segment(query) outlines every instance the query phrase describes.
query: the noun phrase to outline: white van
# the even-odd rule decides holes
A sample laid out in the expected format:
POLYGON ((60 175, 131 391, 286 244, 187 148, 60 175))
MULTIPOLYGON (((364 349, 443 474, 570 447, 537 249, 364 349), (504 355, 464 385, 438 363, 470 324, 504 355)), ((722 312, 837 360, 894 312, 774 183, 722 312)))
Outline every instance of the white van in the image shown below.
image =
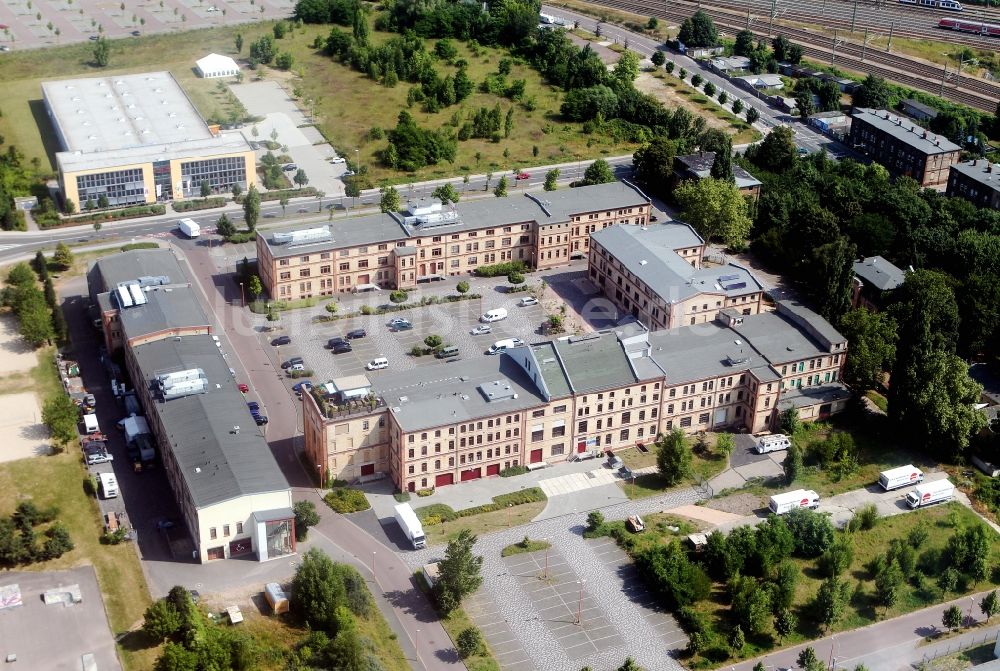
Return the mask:
POLYGON ((754 447, 754 451, 758 454, 762 454, 789 449, 791 444, 789 437, 782 434, 776 434, 759 437, 754 447))
POLYGON ((102 499, 118 498, 118 486, 114 473, 99 473, 99 494, 102 499))
POLYGON ((506 319, 508 315, 507 309, 503 308, 497 308, 487 312, 480 317, 480 321, 484 323, 490 323, 506 319))
POLYGON ((492 355, 500 354, 508 349, 525 345, 524 341, 518 338, 511 338, 509 339, 499 340, 492 345, 487 352, 487 354, 492 355))
POLYGON ((367 364, 366 365, 366 369, 370 371, 385 369, 389 367, 389 363, 387 359, 388 358, 380 357, 374 359, 367 364))
POLYGON ((815 509, 819 506, 820 498, 818 494, 812 490, 803 490, 802 489, 771 496, 769 500, 769 508, 774 514, 781 515, 796 509, 803 508, 815 509))
POLYGON ((96 414, 84 414, 82 418, 86 433, 90 434, 100 432, 100 428, 97 419, 96 414))

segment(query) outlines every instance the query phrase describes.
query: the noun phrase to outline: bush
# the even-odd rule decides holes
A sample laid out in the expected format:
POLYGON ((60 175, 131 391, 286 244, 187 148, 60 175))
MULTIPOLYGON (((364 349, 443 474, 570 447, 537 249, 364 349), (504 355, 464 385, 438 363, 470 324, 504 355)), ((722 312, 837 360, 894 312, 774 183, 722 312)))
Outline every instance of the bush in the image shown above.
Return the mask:
POLYGON ((328 313, 332 314, 336 314, 338 311, 338 305, 335 301, 331 301, 325 305, 325 309, 328 313))
POLYGON ((529 472, 529 470, 526 466, 522 465, 517 465, 503 469, 498 473, 502 477, 511 477, 524 474, 529 472))
POLYGON ((132 243, 126 244, 120 247, 120 251, 125 252, 136 250, 149 249, 159 249, 159 243, 149 242, 140 242, 138 243, 132 243))
POLYGON ((515 286, 523 284, 525 282, 525 278, 523 273, 518 271, 512 271, 507 275, 507 279, 510 284, 515 286))
POLYGON ((226 203, 225 199, 221 197, 210 197, 210 198, 175 201, 172 204, 173 209, 178 212, 193 211, 203 210, 212 208, 223 207, 226 203))
POLYGON ((695 87, 699 86, 703 80, 702 75, 695 73, 691 78, 691 85, 695 87))
POLYGON ((876 526, 879 516, 878 510, 874 504, 867 504, 855 512, 854 517, 859 519, 860 528, 863 530, 870 530, 876 526))
POLYGON ((391 293, 389 298, 391 302, 397 304, 405 303, 408 298, 407 292, 400 290, 396 290, 391 293))
POLYGON ((474 271, 478 277, 491 277, 506 276, 513 272, 526 272, 530 269, 524 261, 511 261, 490 265, 480 266, 474 271))
POLYGON ((431 487, 417 490, 416 493, 418 497, 428 497, 434 494, 435 488, 431 487))
POLYGON ((594 531, 604 524, 605 520, 603 513, 595 510, 589 513, 587 519, 587 527, 589 531, 594 531))
POLYGON ((324 498, 324 501, 336 512, 343 514, 357 512, 369 509, 370 505, 362 491, 358 489, 346 487, 331 490, 324 498))
POLYGON ((161 204, 135 206, 72 217, 63 218, 59 223, 60 226, 90 224, 121 219, 126 219, 162 215, 166 213, 166 207, 161 204))
POLYGON ((481 633, 476 627, 469 627, 461 632, 457 638, 457 648, 460 655, 463 659, 479 654, 483 646, 483 638, 481 633))
POLYGON ((297 370, 289 372, 289 377, 294 379, 297 378, 308 378, 314 376, 314 371, 310 369, 303 370, 297 370))

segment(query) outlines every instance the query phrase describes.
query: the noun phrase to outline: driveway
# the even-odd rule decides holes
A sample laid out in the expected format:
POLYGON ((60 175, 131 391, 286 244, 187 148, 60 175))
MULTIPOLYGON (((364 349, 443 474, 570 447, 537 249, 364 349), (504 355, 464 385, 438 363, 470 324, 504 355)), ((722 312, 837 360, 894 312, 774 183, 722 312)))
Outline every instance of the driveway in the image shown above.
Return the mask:
MULTIPOLYGON (((329 160, 337 155, 335 151, 313 127, 304 125, 311 123, 277 82, 265 81, 231 85, 231 89, 250 114, 264 118, 264 120, 242 130, 244 135, 249 142, 261 142, 272 138, 272 132, 276 132, 277 142, 289 148, 287 152, 297 167, 305 170, 310 185, 325 193, 329 197, 339 197, 344 195, 344 186, 341 178, 347 167, 343 164, 331 164, 329 160), (253 137, 252 130, 255 126, 258 131, 257 137, 253 137)), ((258 159, 266 152, 258 151, 258 159)), ((289 173, 289 179, 295 174, 289 173)))

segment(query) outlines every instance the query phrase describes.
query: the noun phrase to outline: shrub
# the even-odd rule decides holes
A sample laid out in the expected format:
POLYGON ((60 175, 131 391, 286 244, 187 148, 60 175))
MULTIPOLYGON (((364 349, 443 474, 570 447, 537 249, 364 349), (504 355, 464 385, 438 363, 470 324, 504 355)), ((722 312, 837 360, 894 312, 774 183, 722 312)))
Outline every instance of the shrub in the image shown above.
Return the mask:
POLYGON ((428 497, 434 494, 435 490, 432 486, 431 488, 426 488, 417 490, 416 493, 419 497, 428 497))
POLYGON ((856 511, 854 517, 859 519, 860 528, 863 530, 869 530, 875 527, 879 518, 878 510, 874 504, 868 504, 856 511))
POLYGON ((703 80, 702 75, 695 73, 691 78, 691 85, 695 87, 699 86, 703 80))
POLYGON ((523 273, 518 271, 511 271, 507 276, 508 282, 512 285, 520 285, 525 282, 525 278, 523 273))
POLYGON ((370 315, 374 313, 374 309, 371 306, 367 305, 363 305, 360 310, 361 314, 364 315, 370 315))
POLYGON ((500 471, 499 474, 502 477, 510 477, 524 474, 529 472, 529 469, 523 465, 519 465, 506 468, 500 471))
POLYGON ((174 201, 172 204, 173 209, 178 212, 195 211, 220 207, 224 206, 226 203, 225 199, 221 197, 210 197, 212 198, 197 199, 178 201, 174 201))
POLYGON ((289 377, 293 378, 306 378, 314 376, 314 371, 310 369, 306 369, 304 370, 300 370, 290 371, 289 377))
POLYGON ((344 514, 362 511, 370 508, 370 504, 362 491, 358 489, 346 487, 331 490, 324 498, 324 501, 336 512, 344 514))
POLYGON ((587 526, 589 531, 594 531, 605 523, 604 514, 596 510, 589 513, 587 519, 587 526))
POLYGON ((405 303, 408 298, 407 292, 400 290, 396 290, 391 293, 389 298, 392 303, 397 304, 405 303))
POLYGON ((160 244, 152 242, 140 242, 138 243, 132 243, 126 244, 120 247, 120 251, 124 252, 145 249, 158 249, 160 244))
POLYGON ((331 301, 325 305, 325 309, 328 313, 332 314, 336 314, 338 311, 338 305, 335 301, 331 301))
POLYGON ((469 627, 461 632, 457 638, 457 648, 460 656, 464 659, 480 653, 483 646, 483 638, 481 633, 476 627, 469 627))
POLYGON ((508 275, 512 272, 527 272, 530 268, 522 261, 511 261, 490 265, 481 266, 475 269, 476 275, 480 277, 495 277, 508 275))

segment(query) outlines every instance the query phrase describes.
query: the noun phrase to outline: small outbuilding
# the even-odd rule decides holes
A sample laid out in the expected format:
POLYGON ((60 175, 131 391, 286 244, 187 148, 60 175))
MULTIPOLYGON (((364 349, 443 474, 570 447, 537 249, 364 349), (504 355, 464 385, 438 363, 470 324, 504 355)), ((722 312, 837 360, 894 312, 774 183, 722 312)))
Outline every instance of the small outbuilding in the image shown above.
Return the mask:
POLYGON ((286 594, 282 589, 279 583, 276 582, 266 583, 264 590, 265 599, 271 607, 273 614, 277 615, 287 613, 289 609, 289 601, 286 594))
POLYGON ((232 57, 212 53, 197 61, 196 64, 199 75, 203 78, 215 78, 231 76, 235 76, 240 72, 240 68, 232 57))

